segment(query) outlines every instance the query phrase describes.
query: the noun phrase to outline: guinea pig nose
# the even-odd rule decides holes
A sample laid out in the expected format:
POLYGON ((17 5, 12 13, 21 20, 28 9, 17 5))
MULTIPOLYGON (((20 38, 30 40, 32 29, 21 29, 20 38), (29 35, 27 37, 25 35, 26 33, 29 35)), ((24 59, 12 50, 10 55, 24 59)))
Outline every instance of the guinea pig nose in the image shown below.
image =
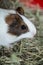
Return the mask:
POLYGON ((25 30, 23 29, 26 29, 26 27, 27 26, 23 25, 22 24, 21 29, 25 30))

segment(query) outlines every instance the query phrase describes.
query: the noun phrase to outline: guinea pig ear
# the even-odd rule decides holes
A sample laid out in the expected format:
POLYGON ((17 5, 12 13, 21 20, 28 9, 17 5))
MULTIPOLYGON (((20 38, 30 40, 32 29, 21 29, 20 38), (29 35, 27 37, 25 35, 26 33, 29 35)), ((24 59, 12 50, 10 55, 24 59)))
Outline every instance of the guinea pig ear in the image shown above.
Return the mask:
POLYGON ((17 7, 16 10, 19 14, 24 15, 24 9, 21 7, 17 7))

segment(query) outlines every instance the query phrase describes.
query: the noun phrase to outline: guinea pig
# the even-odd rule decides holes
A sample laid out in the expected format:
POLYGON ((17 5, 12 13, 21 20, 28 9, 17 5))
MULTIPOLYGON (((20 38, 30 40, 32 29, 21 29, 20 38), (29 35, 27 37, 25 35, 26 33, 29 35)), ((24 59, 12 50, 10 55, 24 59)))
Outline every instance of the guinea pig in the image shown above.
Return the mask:
POLYGON ((8 46, 12 43, 17 42, 24 38, 29 38, 30 39, 34 37, 36 33, 36 28, 32 22, 24 16, 24 11, 22 7, 18 7, 16 10, 12 10, 4 9, 0 8, 0 45, 7 46, 8 46))

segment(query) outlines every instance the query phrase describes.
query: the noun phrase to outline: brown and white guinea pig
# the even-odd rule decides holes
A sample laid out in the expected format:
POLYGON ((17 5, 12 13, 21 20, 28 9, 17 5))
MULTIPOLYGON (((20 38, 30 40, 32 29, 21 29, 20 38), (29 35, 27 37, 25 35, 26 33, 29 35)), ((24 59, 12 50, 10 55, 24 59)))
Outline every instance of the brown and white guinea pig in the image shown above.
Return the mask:
POLYGON ((24 15, 24 10, 20 7, 19 7, 15 10, 1 9, 0 7, 0 45, 7 46, 8 46, 12 43, 17 42, 24 38, 30 38, 30 39, 34 37, 36 33, 36 29, 33 23, 27 19, 24 15))

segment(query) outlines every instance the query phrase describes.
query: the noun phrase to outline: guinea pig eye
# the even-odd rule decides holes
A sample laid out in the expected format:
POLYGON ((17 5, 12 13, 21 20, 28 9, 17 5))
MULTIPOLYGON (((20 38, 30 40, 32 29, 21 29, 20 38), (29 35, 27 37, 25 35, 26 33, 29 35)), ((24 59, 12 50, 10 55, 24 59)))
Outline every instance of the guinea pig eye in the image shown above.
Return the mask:
POLYGON ((26 28, 25 24, 24 26, 23 24, 21 27, 22 30, 25 30, 26 28))

